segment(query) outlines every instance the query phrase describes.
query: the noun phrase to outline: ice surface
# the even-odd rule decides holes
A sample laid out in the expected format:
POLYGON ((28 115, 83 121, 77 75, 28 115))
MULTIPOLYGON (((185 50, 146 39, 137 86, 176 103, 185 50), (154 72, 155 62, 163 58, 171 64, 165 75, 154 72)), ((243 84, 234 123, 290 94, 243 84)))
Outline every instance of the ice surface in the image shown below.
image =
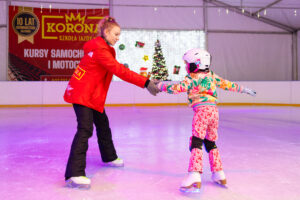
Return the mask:
POLYGON ((89 141, 86 174, 92 181, 90 190, 83 190, 66 188, 64 181, 64 172, 72 140, 76 130, 76 120, 72 107, 16 108, 0 108, 0 199, 11 200, 21 199, 26 200, 44 199, 67 200, 95 200, 99 199, 108 200, 155 200, 194 199, 217 200, 300 200, 300 107, 219 107, 220 115, 219 138, 217 142, 227 180, 227 188, 221 187, 211 181, 207 154, 204 152, 204 172, 202 176, 201 193, 191 194, 180 193, 179 188, 182 180, 187 172, 189 157, 190 153, 188 148, 193 112, 189 107, 181 106, 173 107, 107 107, 106 111, 109 118, 114 140, 119 157, 123 158, 125 162, 125 168, 111 168, 102 166, 95 133, 89 141))

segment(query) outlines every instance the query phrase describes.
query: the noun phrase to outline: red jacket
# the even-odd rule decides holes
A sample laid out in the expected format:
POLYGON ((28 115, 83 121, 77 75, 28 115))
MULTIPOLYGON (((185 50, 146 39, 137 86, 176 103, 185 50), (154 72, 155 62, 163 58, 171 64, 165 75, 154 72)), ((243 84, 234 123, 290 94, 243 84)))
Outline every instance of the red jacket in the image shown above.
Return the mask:
POLYGON ((113 75, 115 75, 125 81, 136 85, 143 88, 147 80, 148 79, 130 70, 123 65, 117 62, 115 58, 115 50, 107 44, 103 38, 98 37, 85 43, 84 48, 84 56, 76 69, 73 74, 70 80, 64 95, 64 100, 69 103, 83 105, 103 113, 106 98, 109 86, 111 82, 113 75))

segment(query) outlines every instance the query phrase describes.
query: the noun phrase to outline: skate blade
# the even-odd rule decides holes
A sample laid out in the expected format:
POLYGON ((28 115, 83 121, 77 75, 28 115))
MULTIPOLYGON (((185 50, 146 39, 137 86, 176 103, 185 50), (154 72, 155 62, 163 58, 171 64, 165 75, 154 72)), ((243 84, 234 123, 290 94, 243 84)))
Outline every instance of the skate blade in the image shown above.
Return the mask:
POLYGON ((72 181, 67 181, 66 183, 66 187, 70 188, 74 188, 79 189, 86 190, 90 189, 91 185, 90 187, 90 184, 77 184, 72 181))
POLYGON ((215 181, 215 183, 217 183, 219 185, 227 188, 226 183, 227 185, 227 183, 226 179, 222 180, 215 181))
POLYGON ((103 163, 102 165, 106 167, 124 167, 124 162, 123 164, 119 164, 107 163, 103 163))
POLYGON ((201 186, 201 182, 197 182, 199 183, 194 183, 191 185, 187 187, 180 187, 180 191, 186 193, 199 193, 200 191, 201 186))

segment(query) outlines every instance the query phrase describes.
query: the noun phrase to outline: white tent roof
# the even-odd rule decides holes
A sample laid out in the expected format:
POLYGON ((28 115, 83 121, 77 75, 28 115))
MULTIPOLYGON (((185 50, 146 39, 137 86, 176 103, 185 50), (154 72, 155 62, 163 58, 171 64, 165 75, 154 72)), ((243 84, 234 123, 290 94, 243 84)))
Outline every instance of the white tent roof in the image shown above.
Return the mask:
POLYGON ((88 2, 84 0, 11 0, 11 5, 19 5, 38 6, 42 3, 44 8, 52 4, 56 4, 61 6, 65 4, 67 8, 72 8, 77 5, 79 9, 84 5, 85 8, 98 8, 106 5, 107 6, 111 5, 114 6, 124 6, 128 7, 132 6, 143 7, 172 7, 174 8, 179 7, 200 8, 204 6, 203 2, 207 2, 206 7, 216 7, 228 9, 231 9, 235 12, 241 12, 243 8, 245 12, 244 15, 257 19, 286 30, 290 32, 293 32, 300 29, 300 0, 187 0, 118 0, 89 0, 88 2), (257 18, 258 12, 259 14, 259 18, 257 18), (91 4, 91 7, 87 6, 91 4))
POLYGON ((237 10, 241 10, 243 9, 250 14, 257 17, 259 16, 260 19, 272 23, 285 26, 288 28, 295 30, 300 30, 300 0, 206 0, 206 2, 209 2, 217 6, 221 6, 225 8, 228 7, 237 10))

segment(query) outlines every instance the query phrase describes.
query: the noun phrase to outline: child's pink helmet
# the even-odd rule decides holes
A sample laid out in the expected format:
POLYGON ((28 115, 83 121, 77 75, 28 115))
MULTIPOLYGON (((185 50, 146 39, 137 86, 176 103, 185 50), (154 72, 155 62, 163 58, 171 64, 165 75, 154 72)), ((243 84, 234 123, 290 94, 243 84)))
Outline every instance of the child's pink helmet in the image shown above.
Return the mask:
POLYGON ((211 57, 210 53, 205 50, 197 48, 195 48, 188 51, 184 54, 183 59, 186 63, 186 69, 188 73, 191 73, 201 71, 208 71, 210 66, 211 61, 211 57))

